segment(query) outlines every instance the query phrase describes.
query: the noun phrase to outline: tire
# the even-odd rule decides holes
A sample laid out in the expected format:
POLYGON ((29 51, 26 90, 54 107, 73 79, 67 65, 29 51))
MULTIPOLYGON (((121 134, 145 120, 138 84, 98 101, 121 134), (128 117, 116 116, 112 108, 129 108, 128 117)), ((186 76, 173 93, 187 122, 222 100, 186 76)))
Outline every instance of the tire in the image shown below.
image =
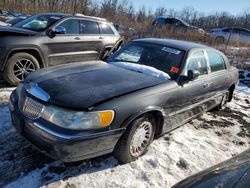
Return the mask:
POLYGON ((16 86, 22 80, 31 72, 36 71, 34 70, 40 69, 40 66, 36 58, 30 54, 22 52, 18 53, 16 53, 9 58, 5 67, 3 75, 5 80, 12 85, 16 86))
POLYGON ((218 37, 216 37, 215 41, 219 44, 223 44, 225 41, 224 37, 220 36, 218 37))
POLYGON ((147 152, 147 149, 154 137, 155 130, 156 124, 155 118, 150 114, 147 114, 140 117, 135 120, 129 125, 127 129, 118 142, 116 146, 114 151, 114 155, 118 160, 119 162, 124 163, 128 163, 135 160, 139 157, 143 155, 147 152))
POLYGON ((213 109, 213 111, 217 111, 224 110, 228 101, 229 97, 229 93, 230 92, 226 93, 227 94, 223 96, 219 105, 213 109))

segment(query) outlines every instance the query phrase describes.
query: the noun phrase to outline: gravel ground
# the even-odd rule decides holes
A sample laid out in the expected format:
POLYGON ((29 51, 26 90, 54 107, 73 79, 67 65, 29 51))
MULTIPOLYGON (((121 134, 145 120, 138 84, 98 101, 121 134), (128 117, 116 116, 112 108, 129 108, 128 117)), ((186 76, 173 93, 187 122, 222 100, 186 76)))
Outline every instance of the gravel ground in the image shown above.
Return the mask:
POLYGON ((250 103, 250 89, 246 87, 242 86, 237 88, 233 102, 228 104, 225 110, 217 112, 209 112, 164 136, 154 141, 151 146, 147 154, 138 160, 129 164, 123 165, 118 164, 117 160, 113 158, 112 154, 89 160, 73 163, 69 163, 65 164, 48 158, 38 151, 20 136, 16 132, 11 125, 10 116, 7 104, 7 100, 12 88, 7 87, 0 89, 0 187, 43 187, 106 187, 170 187, 179 181, 197 172, 229 158, 249 148, 250 142, 250 103))

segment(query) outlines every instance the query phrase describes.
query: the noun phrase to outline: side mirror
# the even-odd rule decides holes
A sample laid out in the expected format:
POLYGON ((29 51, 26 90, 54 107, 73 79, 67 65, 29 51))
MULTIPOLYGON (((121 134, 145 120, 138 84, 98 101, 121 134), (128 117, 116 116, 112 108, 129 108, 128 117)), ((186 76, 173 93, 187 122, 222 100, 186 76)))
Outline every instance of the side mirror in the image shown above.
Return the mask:
POLYGON ((198 70, 188 70, 188 78, 191 82, 192 81, 199 77, 200 73, 198 70))
POLYGON ((53 29, 53 33, 56 35, 57 34, 66 34, 66 30, 65 27, 61 26, 56 26, 54 30, 53 29))

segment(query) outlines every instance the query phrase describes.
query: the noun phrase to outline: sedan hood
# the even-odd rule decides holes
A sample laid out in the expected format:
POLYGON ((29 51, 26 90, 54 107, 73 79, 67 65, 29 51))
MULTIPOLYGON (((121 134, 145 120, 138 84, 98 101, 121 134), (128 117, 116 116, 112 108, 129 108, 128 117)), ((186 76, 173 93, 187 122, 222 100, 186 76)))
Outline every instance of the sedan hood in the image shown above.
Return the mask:
POLYGON ((166 82, 166 80, 125 69, 100 61, 89 61, 87 62, 75 63, 47 68, 32 73, 25 79, 25 84, 32 83, 36 85, 49 95, 49 102, 58 106, 74 109, 83 110, 109 99, 116 97, 138 90, 160 84, 166 82))
POLYGON ((30 30, 18 28, 16 27, 4 26, 0 26, 0 37, 9 36, 19 36, 30 35, 34 35, 37 33, 35 32, 30 30))

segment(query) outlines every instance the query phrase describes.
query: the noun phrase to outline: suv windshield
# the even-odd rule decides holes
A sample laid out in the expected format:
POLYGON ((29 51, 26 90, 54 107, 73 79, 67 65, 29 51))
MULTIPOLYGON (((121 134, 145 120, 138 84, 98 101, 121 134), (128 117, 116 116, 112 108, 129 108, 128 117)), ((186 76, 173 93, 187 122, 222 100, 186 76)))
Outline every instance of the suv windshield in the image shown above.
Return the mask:
POLYGON ((182 59, 184 55, 184 52, 178 49, 177 49, 170 47, 165 46, 134 43, 131 43, 126 46, 114 54, 109 58, 109 63, 116 62, 122 62, 140 65, 151 67, 164 72, 168 74, 171 78, 175 78, 175 77, 179 71, 181 64, 182 59))
POLYGON ((26 29, 28 29, 34 31, 43 31, 59 20, 60 20, 62 16, 54 15, 34 15, 16 24, 15 27, 26 29))

